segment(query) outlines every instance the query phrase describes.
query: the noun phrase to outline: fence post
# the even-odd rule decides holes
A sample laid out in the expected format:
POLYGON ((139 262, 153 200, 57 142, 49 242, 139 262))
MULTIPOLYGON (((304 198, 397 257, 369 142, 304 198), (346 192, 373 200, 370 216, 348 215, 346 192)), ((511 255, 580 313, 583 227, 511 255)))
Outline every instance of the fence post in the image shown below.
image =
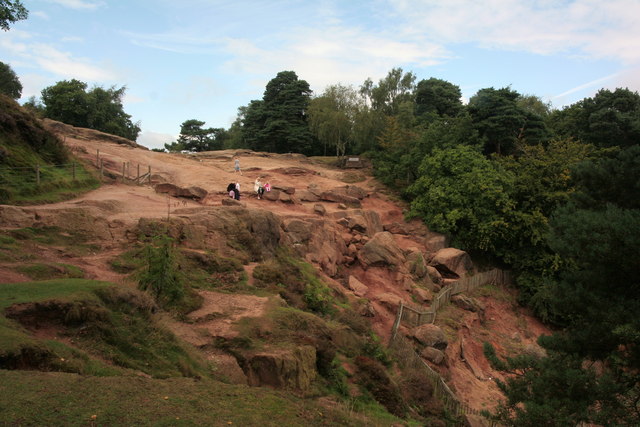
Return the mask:
POLYGON ((40 168, 39 164, 36 164, 36 181, 37 185, 40 185, 40 168))
POLYGON ((100 153, 98 148, 97 150, 96 159, 96 166, 101 165, 100 157, 100 153))
POLYGON ((139 181, 140 177, 140 165, 138 162, 137 167, 137 174, 136 181, 139 181))
POLYGON ((151 167, 149 164, 148 169, 148 183, 151 184, 151 167))

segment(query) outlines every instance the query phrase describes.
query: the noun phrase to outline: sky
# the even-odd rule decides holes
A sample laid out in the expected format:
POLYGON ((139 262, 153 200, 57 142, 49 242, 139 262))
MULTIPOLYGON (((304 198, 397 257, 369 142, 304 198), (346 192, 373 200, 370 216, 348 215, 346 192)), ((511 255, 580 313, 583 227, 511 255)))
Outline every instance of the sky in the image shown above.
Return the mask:
POLYGON ((176 140, 182 122, 192 119, 204 121, 206 127, 230 128, 240 107, 262 97, 267 83, 281 71, 294 71, 319 96, 328 85, 339 83, 357 88, 369 77, 376 83, 397 66, 416 75, 418 81, 435 77, 459 86, 465 102, 482 88, 510 88, 524 95, 535 95, 558 109, 596 94, 598 90, 621 87, 640 92, 640 0, 223 0, 21 0, 29 12, 29 19, 12 24, 10 31, 0 31, 0 61, 12 66, 23 86, 21 104, 33 95, 39 99, 42 89, 60 81, 74 79, 105 88, 126 86, 124 109, 142 128, 137 143, 153 149, 176 140))

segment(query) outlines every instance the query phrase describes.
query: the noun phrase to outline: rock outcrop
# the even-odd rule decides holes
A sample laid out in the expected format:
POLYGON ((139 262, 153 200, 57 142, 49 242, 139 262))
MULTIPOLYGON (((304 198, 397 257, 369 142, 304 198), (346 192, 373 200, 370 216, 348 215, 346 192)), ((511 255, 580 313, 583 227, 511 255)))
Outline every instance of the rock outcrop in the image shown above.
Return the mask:
POLYGON ((396 267, 404 265, 405 258, 401 250, 396 243, 392 234, 388 232, 379 232, 373 236, 373 238, 364 245, 357 255, 358 259, 365 268, 371 266, 392 266, 396 267))
POLYGON ((309 389, 312 381, 316 376, 316 349, 311 346, 301 346, 291 350, 284 349, 260 352, 246 357, 240 364, 247 377, 248 384, 254 386, 269 386, 277 388, 287 388, 305 391, 309 389))
POLYGON ((446 276, 454 275, 458 277, 461 277, 473 270, 473 264, 469 255, 464 251, 454 248, 445 248, 438 251, 431 260, 429 264, 434 267, 442 274, 446 276))

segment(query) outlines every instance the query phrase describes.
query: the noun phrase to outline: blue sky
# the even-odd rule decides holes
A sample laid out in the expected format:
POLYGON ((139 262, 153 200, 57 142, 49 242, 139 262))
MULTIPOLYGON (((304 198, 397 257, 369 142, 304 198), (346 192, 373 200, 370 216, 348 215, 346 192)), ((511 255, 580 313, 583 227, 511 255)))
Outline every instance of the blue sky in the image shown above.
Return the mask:
POLYGON ((24 84, 22 103, 30 96, 39 97, 42 89, 62 80, 77 79, 99 87, 126 86, 125 111, 143 127, 138 142, 152 149, 176 139, 181 123, 191 118, 206 121, 206 126, 228 128, 235 118, 239 107, 262 97, 266 83, 280 71, 293 70, 319 95, 328 84, 361 85, 367 77, 376 82, 395 66, 414 73, 418 80, 438 77, 459 86, 466 101, 481 88, 509 86, 522 94, 537 95, 558 109, 594 94, 601 88, 625 87, 640 92, 640 0, 366 0, 268 0, 21 0, 30 13, 29 19, 14 24, 8 32, 0 31, 0 60, 10 65, 24 84))

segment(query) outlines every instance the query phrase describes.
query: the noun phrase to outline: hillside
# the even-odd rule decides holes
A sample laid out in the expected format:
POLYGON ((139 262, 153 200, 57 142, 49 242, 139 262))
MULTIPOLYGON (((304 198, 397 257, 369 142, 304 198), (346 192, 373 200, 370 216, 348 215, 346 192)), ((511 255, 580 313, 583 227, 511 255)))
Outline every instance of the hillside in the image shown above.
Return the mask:
MULTIPOLYGON (((303 395, 311 396, 319 359, 309 364, 313 372, 295 368, 295 378, 275 375, 257 365, 304 363, 306 348, 318 358, 324 354, 341 353, 344 371, 356 379, 354 362, 343 355, 365 335, 354 332, 364 321, 384 343, 388 341, 400 300, 417 307, 428 307, 437 291, 456 280, 456 271, 432 261, 436 254, 447 248, 446 239, 415 221, 408 223, 403 219, 403 206, 381 187, 366 169, 343 170, 332 167, 329 161, 296 155, 280 155, 239 150, 188 154, 165 154, 122 143, 96 132, 48 122, 48 126, 78 158, 95 167, 102 165, 103 186, 67 202, 27 207, 0 205, 0 222, 3 234, 0 262, 0 283, 11 284, 56 277, 73 277, 110 282, 127 289, 136 287, 126 255, 162 224, 166 232, 175 238, 182 253, 193 263, 183 271, 195 284, 195 270, 227 262, 229 268, 209 270, 196 290, 201 300, 198 309, 180 317, 161 314, 161 322, 192 350, 215 366, 227 382, 239 385, 259 385, 296 390, 303 395), (323 312, 308 299, 308 294, 289 289, 274 292, 274 288, 298 273, 304 278, 315 276, 330 290, 330 298, 359 316, 336 326, 336 322, 287 311, 290 306, 323 312), (275 189, 261 200, 253 193, 253 182, 259 177, 275 189), (312 274, 278 252, 283 246, 315 268, 312 274), (239 202, 231 201, 225 189, 230 182, 239 182, 242 196, 239 202), (241 340, 261 343, 247 349, 238 344, 241 340), (233 170, 235 155, 240 161, 242 176, 233 170), (268 284, 268 275, 279 277, 273 284, 268 284), (292 270, 281 271, 288 261, 292 270), (322 350, 330 342, 332 351, 322 350)), ((470 294, 482 310, 470 311, 451 304, 439 312, 436 323, 446 333, 445 359, 433 367, 440 372, 461 401, 476 410, 493 409, 501 396, 493 379, 503 377, 492 370, 482 352, 483 342, 492 342, 500 355, 538 350, 534 340, 547 330, 514 303, 515 297, 508 289, 489 285, 470 294)), ((65 329, 21 322, 31 335, 52 340, 64 340, 65 329)), ((467 265, 461 274, 474 274, 476 267, 467 265)), ((411 334, 407 327, 400 328, 403 333, 411 334)), ((326 295, 317 293, 320 303, 326 295)))

